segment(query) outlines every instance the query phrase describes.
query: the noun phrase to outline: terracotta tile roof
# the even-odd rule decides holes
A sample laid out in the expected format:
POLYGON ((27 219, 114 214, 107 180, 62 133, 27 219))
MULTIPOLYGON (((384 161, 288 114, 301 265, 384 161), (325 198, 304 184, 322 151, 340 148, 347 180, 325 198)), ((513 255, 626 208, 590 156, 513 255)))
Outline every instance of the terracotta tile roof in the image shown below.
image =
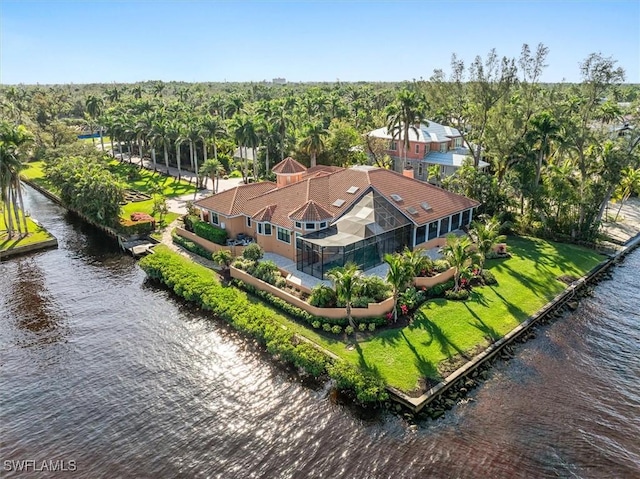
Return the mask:
POLYGON ((307 170, 305 166, 290 157, 287 157, 273 167, 272 172, 278 174, 290 174, 301 173, 307 170))
POLYGON ((392 171, 373 167, 361 166, 347 169, 341 169, 329 174, 307 176, 302 181, 278 188, 272 183, 259 183, 237 187, 235 192, 230 190, 200 201, 195 204, 225 215, 245 214, 251 216, 266 213, 265 209, 270 208, 271 222, 284 228, 293 229, 294 221, 300 221, 308 213, 310 217, 335 220, 341 216, 364 194, 371 188, 375 189, 412 221, 419 226, 472 207, 479 206, 478 202, 392 171), (400 198, 397 202, 391 195, 396 195, 400 198), (426 211, 423 205, 429 207, 426 211))
POLYGON ((278 205, 273 204, 265 207, 260 210, 251 217, 256 221, 261 222, 267 221, 270 222, 272 218, 274 212, 278 205))
POLYGON ((245 185, 241 185, 229 190, 227 190, 195 202, 194 205, 203 208, 212 210, 227 216, 234 216, 240 214, 247 214, 245 207, 248 200, 276 188, 276 184, 272 182, 260 182, 258 183, 252 183, 245 185))
POLYGON ((333 218, 333 214, 313 200, 309 200, 298 208, 289 214, 289 217, 294 220, 303 221, 316 222, 333 218))

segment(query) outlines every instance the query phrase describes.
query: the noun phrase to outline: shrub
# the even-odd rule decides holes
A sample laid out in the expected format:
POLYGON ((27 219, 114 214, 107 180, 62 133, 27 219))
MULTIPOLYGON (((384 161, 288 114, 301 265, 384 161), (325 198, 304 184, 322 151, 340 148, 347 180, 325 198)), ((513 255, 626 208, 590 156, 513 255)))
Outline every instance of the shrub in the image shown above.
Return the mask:
POLYGON ((316 320, 312 322, 312 326, 314 329, 318 329, 322 326, 321 325, 320 321, 316 320))
POLYGON ((327 371, 329 375, 336 383, 336 387, 341 390, 348 390, 353 391, 358 401, 365 403, 386 400, 388 397, 384 383, 370 372, 360 370, 343 360, 340 360, 327 366, 327 371))
POLYGON ((364 332, 367 328, 367 323, 359 323, 358 326, 359 331, 364 332))
POLYGON ((438 259, 433 262, 433 269, 438 273, 442 273, 446 271, 450 268, 450 265, 448 261, 444 259, 438 259))
POLYGON ((322 326, 323 330, 327 332, 330 332, 332 328, 332 326, 328 323, 324 323, 322 326))
POLYGON ((121 219, 118 228, 119 231, 125 235, 144 235, 149 233, 153 231, 155 227, 155 220, 136 221, 136 220, 121 219))
POLYGON ((443 297, 444 293, 448 290, 454 287, 455 284, 453 279, 434 286, 428 290, 428 297, 443 297))
POLYGON ((229 174, 229 178, 242 178, 243 175, 242 174, 239 170, 234 170, 229 174))
POLYGON ((331 327, 331 332, 335 334, 340 334, 342 331, 342 327, 338 325, 333 325, 335 326, 331 327))
POLYGON ((374 332, 376 328, 376 324, 372 322, 373 323, 369 323, 368 326, 369 331, 374 332))
POLYGON ((321 284, 315 286, 312 290, 311 294, 308 301, 310 305, 322 308, 335 307, 337 300, 335 291, 327 285, 321 284))
POLYGON ((497 284, 497 280, 491 271, 485 270, 483 270, 481 275, 483 280, 484 284, 489 285, 493 285, 497 284))
POLYGON ((460 289, 460 290, 456 292, 452 290, 446 291, 445 295, 446 299, 451 300, 465 300, 469 298, 469 291, 465 289, 460 289))
POLYGON ((381 302, 391 296, 391 285, 386 281, 379 277, 374 275, 375 276, 367 276, 363 277, 360 286, 357 291, 357 296, 363 296, 374 299, 369 302, 381 302))
POLYGON ((251 243, 243 250, 242 256, 246 259, 254 261, 258 261, 263 258, 264 253, 262 248, 256 243, 251 243))
POLYGON ((258 263, 253 272, 252 275, 257 278, 263 281, 272 285, 275 285, 277 278, 281 278, 281 275, 276 264, 273 261, 267 260, 258 263))
POLYGON ((360 296, 355 298, 352 302, 352 307, 355 308, 367 308, 369 303, 374 303, 376 302, 374 298, 366 296, 360 296))
POLYGON ((347 326, 345 329, 345 333, 348 335, 350 335, 354 333, 354 328, 351 326, 347 326))
POLYGON ((221 245, 225 245, 228 235, 226 230, 217 227, 205 222, 199 220, 193 223, 193 232, 197 235, 214 243, 221 245))
POLYGON ((195 215, 188 215, 190 214, 183 216, 183 220, 185 227, 186 230, 192 232, 194 231, 194 224, 200 221, 201 221, 199 217, 195 215))
POLYGON ((178 245, 184 248, 189 251, 199 255, 207 259, 211 259, 212 255, 205 249, 199 245, 193 242, 174 233, 172 233, 172 239, 173 243, 178 245))

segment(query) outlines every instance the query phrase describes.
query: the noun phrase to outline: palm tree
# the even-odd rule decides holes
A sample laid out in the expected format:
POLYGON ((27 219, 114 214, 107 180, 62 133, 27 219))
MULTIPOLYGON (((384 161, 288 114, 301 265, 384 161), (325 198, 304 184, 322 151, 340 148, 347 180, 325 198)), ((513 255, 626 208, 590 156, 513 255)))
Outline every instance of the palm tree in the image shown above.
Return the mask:
MULTIPOLYGON (((171 141, 173 141, 175 145, 176 155, 176 161, 178 172, 178 180, 182 179, 181 178, 181 144, 184 140, 184 129, 182 125, 179 121, 174 119, 169 121, 167 125, 168 134, 171 141)), ((166 159, 167 172, 169 172, 169 168, 168 159, 166 159)))
POLYGON ((22 234, 20 223, 20 211, 21 209, 24 229, 24 235, 28 234, 28 225, 25 214, 20 179, 20 171, 23 167, 22 158, 26 153, 25 149, 31 144, 33 138, 28 130, 22 125, 16 126, 4 121, 0 126, 0 199, 3 209, 9 238, 13 238, 13 217, 15 217, 17 233, 22 234))
POLYGON ((501 225, 498 219, 494 216, 485 223, 474 221, 471 226, 469 233, 476 245, 478 256, 478 265, 481 273, 482 272, 487 256, 492 250, 495 245, 506 240, 506 236, 500 234, 499 230, 501 225))
POLYGON ((460 275, 462 271, 470 266, 477 256, 474 252, 470 250, 471 240, 467 237, 458 237, 452 234, 449 234, 446 239, 446 244, 442 250, 443 254, 449 263, 454 269, 454 285, 455 283, 454 291, 457 292, 460 287, 460 275))
POLYGON ((615 223, 618 219, 621 209, 624 204, 624 202, 628 200, 632 193, 640 194, 640 168, 635 169, 628 167, 622 171, 622 177, 614 196, 620 204, 614 220, 615 223))
MULTIPOLYGON (((168 121, 158 115, 154 120, 152 124, 151 133, 153 141, 159 141, 162 143, 165 166, 167 175, 170 174, 168 150, 171 137, 171 132, 169 128, 170 125, 168 121)), ((156 166, 155 155, 154 153, 153 158, 154 171, 156 171, 156 166)))
MULTIPOLYGON (((87 109, 88 114, 95 124, 102 113, 104 104, 104 101, 100 98, 93 95, 89 95, 86 100, 85 105, 87 109)), ((99 132, 102 151, 104 152, 104 144, 102 130, 102 126, 99 126, 99 132)), ((91 133, 93 134, 93 130, 91 133)), ((92 138, 93 141, 93 135, 92 138)))
POLYGON ((246 138, 245 127, 246 121, 244 115, 236 115, 231 121, 230 126, 233 137, 237 144, 239 149, 241 162, 243 163, 243 178, 245 182, 248 182, 248 160, 244 158, 244 153, 246 142, 247 142, 246 138))
POLYGON ((233 256, 230 250, 219 250, 212 254, 212 260, 221 267, 223 272, 227 273, 231 264, 233 260, 233 256))
POLYGON ((215 159, 209 159, 205 161, 200 169, 200 176, 203 178, 208 176, 212 179, 212 183, 214 191, 214 193, 217 193, 219 184, 219 177, 225 173, 224 168, 219 160, 215 159))
POLYGON ((310 156, 310 167, 316 166, 317 162, 317 155, 323 152, 325 147, 324 140, 329 134, 328 130, 324 128, 323 124, 319 122, 312 123, 305 128, 300 145, 303 150, 310 156))
POLYGON ((394 307, 393 311, 394 315, 394 322, 397 321, 397 304, 400 292, 406 288, 414 275, 412 265, 404 258, 398 254, 387 254, 384 256, 384 260, 388 265, 388 269, 386 278, 388 283, 392 286, 394 307))
POLYGON ((349 263, 342 267, 334 268, 326 274, 332 282, 338 299, 345 304, 348 321, 351 327, 355 328, 356 326, 351 315, 352 301, 355 294, 362 281, 362 271, 360 271, 355 263, 349 263))
POLYGON ((216 140, 224 137, 227 133, 224 123, 220 117, 207 114, 202 119, 201 123, 203 142, 205 153, 204 158, 204 162, 207 162, 206 145, 207 140, 211 140, 213 145, 214 157, 217 161, 217 149, 216 140))
POLYGON ((404 161, 406 163, 408 150, 410 145, 409 134, 410 130, 415 131, 417 136, 418 127, 425 117, 426 103, 423 97, 419 95, 414 91, 405 88, 398 92, 396 99, 396 107, 393 115, 389 118, 392 128, 402 128, 403 149, 404 161))
POLYGON ((286 99, 285 102, 281 103, 276 110, 271 120, 279 134, 280 140, 280 144, 281 162, 286 157, 285 143, 287 136, 287 131, 294 126, 293 122, 288 113, 288 103, 286 99))
POLYGON ((553 142, 560 140, 561 126, 549 111, 543 111, 532 117, 530 121, 531 128, 527 134, 527 139, 538 151, 538 156, 536 169, 535 186, 539 185, 542 167, 545 163, 545 159, 549 156, 553 142))

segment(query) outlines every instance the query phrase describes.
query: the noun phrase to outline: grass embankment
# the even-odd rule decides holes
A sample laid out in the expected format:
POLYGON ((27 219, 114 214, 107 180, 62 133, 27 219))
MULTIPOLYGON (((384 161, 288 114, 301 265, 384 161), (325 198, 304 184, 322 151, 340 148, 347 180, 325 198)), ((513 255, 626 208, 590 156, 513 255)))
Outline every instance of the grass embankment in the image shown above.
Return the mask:
POLYGON ((164 244, 154 248, 154 253, 142 259, 139 264, 149 277, 163 283, 179 296, 213 312, 239 330, 256 338, 264 344, 269 352, 283 360, 290 362, 317 377, 326 372, 334 379, 339 388, 353 391, 357 399, 363 403, 377 401, 388 397, 380 380, 364 370, 354 367, 347 362, 339 359, 334 361, 308 343, 298 340, 294 334, 304 328, 285 317, 282 313, 251 298, 247 294, 232 286, 224 286, 218 282, 216 273, 171 251, 164 244))
POLYGON ((353 364, 376 371, 387 384, 407 392, 418 388, 420 378, 441 379, 439 369, 444 361, 472 350, 481 345, 488 345, 487 336, 496 339, 502 337, 538 310, 567 286, 556 278, 563 275, 580 277, 604 259, 593 251, 581 247, 526 238, 509 238, 508 244, 512 257, 508 259, 490 260, 487 265, 498 281, 498 285, 474 288, 471 298, 464 302, 437 299, 426 302, 416 313, 413 325, 400 329, 389 329, 378 332, 369 339, 359 341, 354 350, 347 350, 344 342, 319 335, 303 327, 301 333, 353 364))
MULTIPOLYGON (((43 228, 34 222, 31 218, 27 217, 27 219, 29 234, 24 237, 19 237, 15 236, 10 239, 6 230, 6 227, 4 215, 0 211, 0 253, 24 246, 45 242, 55 238, 43 228)), ((21 226, 23 218, 21 211, 20 216, 21 226)))
MULTIPOLYGON (((183 181, 178 181, 174 178, 156 173, 146 169, 136 169, 137 173, 136 177, 130 179, 128 174, 133 165, 115 160, 108 162, 107 167, 111 173, 118 175, 127 189, 136 190, 150 195, 156 188, 160 188, 163 195, 168 199, 187 194, 193 194, 196 190, 195 186, 183 181)), ((56 189, 47 179, 43 170, 44 162, 32 162, 27 164, 27 168, 21 172, 23 176, 55 194, 56 189)), ((128 203, 122 207, 121 218, 128 219, 132 213, 137 212, 151 214, 153 210, 153 199, 128 203)), ((170 223, 180 215, 170 212, 163 218, 166 224, 170 223)), ((159 221, 159 214, 154 217, 159 221)))

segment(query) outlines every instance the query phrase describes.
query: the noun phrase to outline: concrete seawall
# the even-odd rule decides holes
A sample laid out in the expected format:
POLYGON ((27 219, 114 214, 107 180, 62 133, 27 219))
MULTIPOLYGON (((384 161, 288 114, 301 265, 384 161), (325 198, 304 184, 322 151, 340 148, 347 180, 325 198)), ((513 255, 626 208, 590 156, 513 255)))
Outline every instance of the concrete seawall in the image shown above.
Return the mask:
POLYGON ((502 338, 492 344, 485 350, 477 355, 424 394, 418 397, 411 397, 401 391, 391 387, 387 387, 391 399, 399 403, 415 413, 420 411, 449 390, 462 384, 465 380, 469 380, 474 373, 515 341, 523 337, 533 326, 560 309, 568 302, 576 297, 577 293, 629 253, 640 245, 640 233, 626 243, 623 248, 596 266, 584 276, 575 281, 538 311, 502 338))

